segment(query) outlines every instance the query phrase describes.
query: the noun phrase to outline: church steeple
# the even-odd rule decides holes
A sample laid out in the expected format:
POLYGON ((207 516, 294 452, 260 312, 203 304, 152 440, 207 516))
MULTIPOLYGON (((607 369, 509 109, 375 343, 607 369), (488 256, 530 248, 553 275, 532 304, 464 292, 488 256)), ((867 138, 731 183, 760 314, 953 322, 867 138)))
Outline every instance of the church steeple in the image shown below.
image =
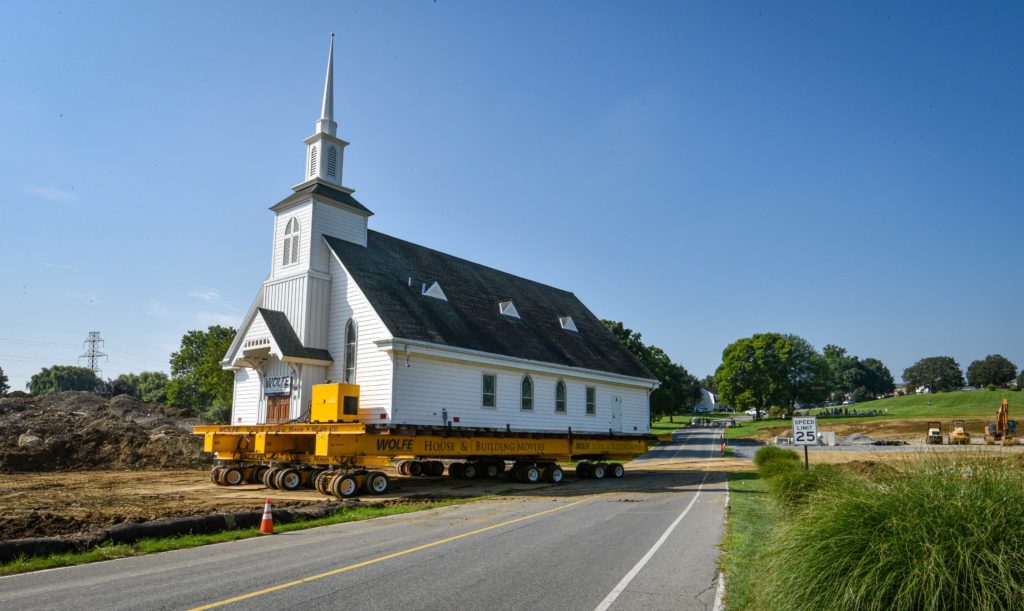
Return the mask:
POLYGON ((303 141, 307 144, 307 151, 305 171, 305 181, 293 188, 297 190, 304 187, 311 181, 324 182, 348 192, 352 191, 342 186, 343 152, 348 143, 336 136, 337 124, 334 118, 334 81, 333 77, 334 33, 331 37, 320 119, 316 121, 315 133, 303 141))
POLYGON ((316 125, 316 131, 326 133, 332 136, 336 135, 337 124, 334 120, 334 92, 333 73, 334 33, 332 33, 331 38, 323 98, 321 116, 316 125))

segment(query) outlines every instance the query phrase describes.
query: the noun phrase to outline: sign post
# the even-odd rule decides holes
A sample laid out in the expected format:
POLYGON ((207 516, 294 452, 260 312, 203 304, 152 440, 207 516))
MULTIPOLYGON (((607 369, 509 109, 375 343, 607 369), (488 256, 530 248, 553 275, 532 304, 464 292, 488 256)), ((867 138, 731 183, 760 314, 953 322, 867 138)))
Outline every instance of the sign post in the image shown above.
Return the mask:
POLYGON ((816 417, 793 417, 793 435, 794 445, 803 445, 805 457, 805 469, 809 469, 808 445, 817 445, 817 432, 816 417))

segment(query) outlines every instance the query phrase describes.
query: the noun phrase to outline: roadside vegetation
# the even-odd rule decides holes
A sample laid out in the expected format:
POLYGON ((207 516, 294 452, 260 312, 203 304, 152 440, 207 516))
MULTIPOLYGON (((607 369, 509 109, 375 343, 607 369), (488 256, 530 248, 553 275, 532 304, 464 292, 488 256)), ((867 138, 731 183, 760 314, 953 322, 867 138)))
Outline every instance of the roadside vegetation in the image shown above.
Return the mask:
MULTIPOLYGON (((894 419, 918 418, 925 419, 976 418, 994 420, 997 409, 1004 398, 1008 399, 1012 419, 1015 413, 1024 420, 1024 393, 1002 390, 955 391, 940 393, 901 396, 846 406, 850 410, 873 410, 882 412, 876 416, 844 416, 834 417, 818 416, 819 426, 829 423, 855 423, 894 419)), ((736 427, 730 427, 725 434, 728 439, 751 437, 770 429, 789 426, 791 421, 776 418, 757 421, 738 422, 736 427)), ((814 415, 821 410, 811 408, 810 413, 814 415)))
MULTIPOLYGON (((145 539, 129 544, 105 544, 85 551, 57 554, 44 557, 23 557, 0 565, 0 576, 53 568, 83 564, 99 561, 202 546, 260 536, 259 528, 247 528, 209 534, 189 535, 161 538, 145 539)), ((275 534, 413 512, 482 500, 488 497, 468 497, 381 506, 368 506, 346 507, 337 513, 323 518, 297 521, 275 526, 275 534)))
POLYGON ((1015 609, 1024 608, 1024 476, 1017 458, 976 453, 928 454, 850 466, 817 465, 806 471, 794 452, 765 447, 757 454, 758 473, 730 473, 729 520, 721 565, 727 576, 727 609, 1015 609))

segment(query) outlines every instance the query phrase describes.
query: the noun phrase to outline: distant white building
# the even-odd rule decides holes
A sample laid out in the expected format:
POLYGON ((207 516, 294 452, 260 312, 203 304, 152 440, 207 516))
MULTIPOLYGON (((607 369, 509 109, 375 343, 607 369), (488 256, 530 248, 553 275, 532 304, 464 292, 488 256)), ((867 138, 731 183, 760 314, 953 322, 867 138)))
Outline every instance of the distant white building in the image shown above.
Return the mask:
POLYGON ((719 408, 716 395, 708 390, 701 387, 701 400, 694 408, 694 413, 709 413, 719 408))
POLYGON ((444 425, 514 430, 645 433, 649 431, 649 392, 659 385, 652 375, 573 294, 368 229, 370 212, 342 182, 343 156, 348 143, 337 136, 333 110, 333 40, 332 36, 321 115, 314 134, 307 138, 303 182, 293 187, 293 193, 270 208, 275 213, 271 270, 222 363, 235 374, 232 424, 274 423, 303 418, 310 405, 311 385, 327 381, 350 382, 360 386, 360 418, 364 423, 386 425, 444 425))

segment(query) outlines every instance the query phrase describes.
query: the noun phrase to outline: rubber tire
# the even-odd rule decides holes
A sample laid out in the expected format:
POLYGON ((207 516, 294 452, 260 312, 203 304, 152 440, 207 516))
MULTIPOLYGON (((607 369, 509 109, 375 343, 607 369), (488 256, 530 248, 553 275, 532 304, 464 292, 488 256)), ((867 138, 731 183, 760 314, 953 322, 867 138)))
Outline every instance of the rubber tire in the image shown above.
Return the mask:
POLYGON ((337 475, 331 480, 329 493, 338 498, 349 498, 355 495, 359 489, 359 485, 357 479, 351 475, 337 475))
POLYGON ((456 479, 463 479, 465 475, 465 463, 459 462, 453 462, 448 467, 448 473, 451 478, 456 479))
POLYGON ((221 485, 219 481, 220 473, 226 468, 222 465, 217 465, 212 468, 210 474, 211 481, 216 484, 221 485))
POLYGON ((564 472, 558 465, 553 465, 545 469, 544 474, 544 479, 549 482, 557 484, 563 481, 564 477, 564 472))
POLYGON ((223 471, 222 479, 223 479, 226 486, 236 486, 242 484, 244 481, 243 472, 237 467, 229 467, 223 471))
POLYGON ((476 464, 472 463, 464 463, 463 477, 468 480, 472 480, 477 478, 479 472, 476 464))
POLYGON ((524 465, 516 464, 518 465, 514 465, 510 473, 511 477, 515 482, 520 483, 525 483, 525 480, 523 478, 524 465))
POLYGON ((316 474, 313 479, 313 486, 316 491, 321 494, 330 494, 330 490, 325 485, 328 480, 330 471, 322 471, 316 474))
POLYGON ((420 461, 411 461, 407 467, 409 475, 416 477, 421 477, 424 473, 424 464, 420 461))
POLYGON ((609 469, 607 474, 614 478, 619 478, 623 477, 625 472, 624 468, 620 463, 614 463, 609 465, 609 469))
POLYGON ((315 478, 325 471, 324 469, 316 468, 310 470, 304 479, 303 477, 305 486, 310 488, 315 489, 315 478))
POLYGON ((260 465, 255 467, 254 467, 248 479, 249 483, 258 484, 263 482, 263 475, 270 468, 264 465, 260 465))
POLYGON ((278 485, 281 490, 292 491, 296 490, 302 486, 302 478, 300 472, 293 468, 288 468, 283 470, 278 476, 278 485))
POLYGON ((276 489, 274 485, 274 480, 277 473, 280 469, 276 467, 269 467, 264 473, 262 479, 264 485, 268 488, 272 489, 276 489))
POLYGON ((494 463, 497 468, 497 474, 499 475, 503 473, 507 470, 506 464, 504 460, 500 460, 494 463))
POLYGON ((582 462, 577 464, 576 469, 576 475, 578 479, 589 479, 593 477, 593 463, 587 462, 582 462))
POLYGON ((602 463, 597 463, 592 466, 592 471, 591 478, 600 480, 605 478, 607 474, 607 466, 602 463))
POLYGON ((535 465, 529 465, 522 469, 524 483, 528 483, 532 484, 537 483, 542 480, 542 471, 535 465))
POLYGON ((480 468, 477 469, 482 472, 487 478, 492 479, 498 476, 500 472, 498 467, 496 463, 490 462, 480 463, 480 468))
POLYGON ((443 463, 439 461, 431 461, 430 463, 429 474, 432 476, 440 476, 444 474, 445 467, 443 463))
POLYGON ((389 488, 389 480, 386 474, 378 471, 369 473, 367 476, 365 484, 366 491, 370 494, 377 495, 385 494, 389 488))
POLYGON ((408 466, 410 461, 406 460, 403 460, 398 463, 397 467, 397 471, 398 471, 400 475, 407 476, 409 475, 408 466))

